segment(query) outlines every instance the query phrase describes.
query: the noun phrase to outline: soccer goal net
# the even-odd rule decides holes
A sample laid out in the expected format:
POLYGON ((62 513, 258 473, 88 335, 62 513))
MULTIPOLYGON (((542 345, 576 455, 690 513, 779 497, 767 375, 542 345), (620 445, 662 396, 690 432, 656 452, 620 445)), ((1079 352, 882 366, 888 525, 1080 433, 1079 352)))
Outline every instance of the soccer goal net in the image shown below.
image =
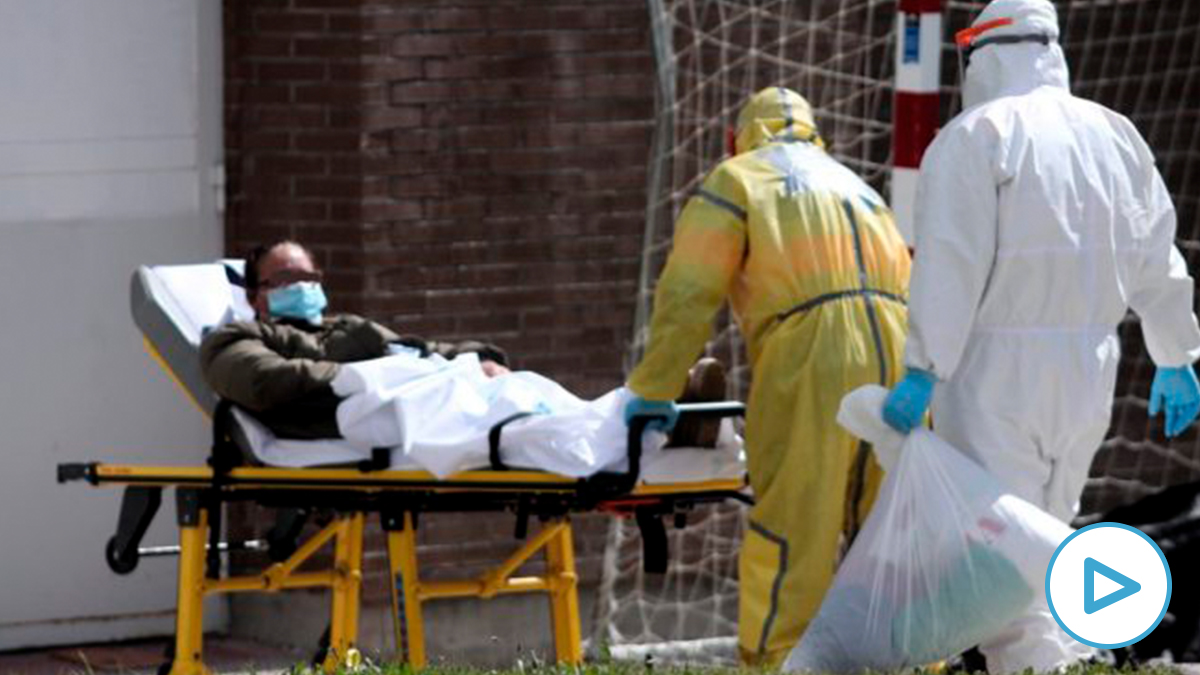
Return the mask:
MULTIPOLYGON (((669 251, 674 219, 706 173, 725 155, 726 131, 746 97, 764 86, 783 85, 803 93, 814 106, 819 126, 832 154, 884 194, 889 195, 897 15, 896 0, 647 0, 657 72, 655 136, 648 168, 648 196, 638 308, 629 365, 637 361, 646 338, 655 280, 669 251)), ((1059 0, 1058 5, 1074 92, 1130 116, 1154 149, 1179 212, 1179 243, 1193 270, 1200 270, 1200 103, 1200 3, 1171 0, 1059 0)), ((632 523, 615 521, 609 533, 593 640, 615 656, 676 661, 732 662, 736 657, 737 553, 744 515, 741 506, 720 506, 693 515, 686 527, 671 531, 672 566, 666 575, 643 574, 638 531, 632 523)), ((1085 518, 1169 484, 1200 479, 1200 450, 1194 430, 1169 443, 1162 437, 1160 421, 1148 420, 1146 403, 1154 368, 1143 348, 1137 320, 1131 317, 1122 325, 1123 359, 1111 434, 1096 459, 1082 505, 1085 518)), ((941 121, 958 111, 957 67, 950 35, 969 24, 986 2, 944 1, 941 121)), ((731 395, 744 398, 750 381, 736 327, 722 315, 708 350, 732 366, 731 395)))

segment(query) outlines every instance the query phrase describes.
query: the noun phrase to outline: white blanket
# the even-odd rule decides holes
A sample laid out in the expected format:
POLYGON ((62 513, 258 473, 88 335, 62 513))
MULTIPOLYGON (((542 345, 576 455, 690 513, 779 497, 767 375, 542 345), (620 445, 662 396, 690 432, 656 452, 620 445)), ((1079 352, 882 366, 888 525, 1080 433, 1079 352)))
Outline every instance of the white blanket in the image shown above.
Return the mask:
MULTIPOLYGON (((518 412, 534 413, 504 426, 499 450, 503 462, 510 467, 534 468, 572 477, 587 476, 602 470, 625 471, 627 431, 621 412, 631 394, 621 387, 593 401, 582 400, 551 380, 532 372, 517 372, 488 379, 474 354, 464 354, 450 361, 437 357, 423 358, 403 353, 379 359, 343 365, 333 384, 334 391, 345 399, 336 410, 339 429, 348 442, 362 447, 393 447, 393 465, 417 465, 440 477, 489 464, 489 432, 494 425, 518 412)), ((643 436, 643 454, 657 453, 667 441, 664 433, 648 432, 643 436)))

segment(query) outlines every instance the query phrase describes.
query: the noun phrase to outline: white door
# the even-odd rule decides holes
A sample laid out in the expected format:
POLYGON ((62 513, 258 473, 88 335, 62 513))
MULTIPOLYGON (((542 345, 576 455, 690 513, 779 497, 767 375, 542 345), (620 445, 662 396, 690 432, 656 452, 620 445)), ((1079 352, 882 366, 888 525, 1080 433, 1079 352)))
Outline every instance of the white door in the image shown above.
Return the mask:
MULTIPOLYGON (((147 356, 129 311, 129 277, 137 265, 214 260, 221 253, 223 236, 214 177, 221 155, 221 3, 215 0, 0 0, 0 287, 0 649, 172 633, 176 558, 145 559, 133 574, 118 578, 107 569, 102 550, 116 523, 121 490, 55 484, 55 466, 61 462, 93 460, 121 463, 197 465, 204 462, 209 435, 206 421, 147 356)), ((161 544, 176 542, 174 498, 169 491, 146 543, 161 544)), ((221 628, 223 607, 213 606, 209 628, 221 628)))

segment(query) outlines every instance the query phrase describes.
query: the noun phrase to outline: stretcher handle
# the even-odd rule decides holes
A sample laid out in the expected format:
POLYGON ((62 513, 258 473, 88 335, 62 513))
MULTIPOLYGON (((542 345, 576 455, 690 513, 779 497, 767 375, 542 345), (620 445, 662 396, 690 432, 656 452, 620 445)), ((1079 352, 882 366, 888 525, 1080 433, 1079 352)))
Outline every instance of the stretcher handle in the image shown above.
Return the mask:
POLYGON ((61 463, 57 465, 57 472, 56 477, 59 484, 75 481, 83 480, 95 484, 96 480, 96 462, 89 462, 87 463, 61 463))
MULTIPOLYGON (((680 416, 711 418, 720 418, 740 416, 744 416, 746 408, 744 403, 733 401, 723 401, 719 402, 685 403, 675 404, 680 416)), ((654 414, 641 414, 632 416, 629 421, 631 432, 635 425, 639 426, 638 439, 649 422, 656 420, 666 420, 666 416, 654 414)), ((630 434, 631 448, 634 436, 630 434)))
POLYGON ((695 416, 709 418, 714 417, 719 418, 741 416, 745 416, 745 404, 737 401, 723 401, 719 402, 687 403, 676 404, 681 415, 695 416))

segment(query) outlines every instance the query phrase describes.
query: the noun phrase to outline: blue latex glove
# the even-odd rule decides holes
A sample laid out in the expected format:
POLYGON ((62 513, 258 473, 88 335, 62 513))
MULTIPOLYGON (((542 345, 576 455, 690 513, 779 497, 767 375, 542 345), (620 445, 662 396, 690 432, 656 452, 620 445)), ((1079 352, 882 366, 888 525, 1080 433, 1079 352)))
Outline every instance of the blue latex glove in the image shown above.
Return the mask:
POLYGON ((1154 418, 1161 410, 1165 410, 1164 432, 1168 438, 1178 436, 1193 422, 1200 411, 1200 383, 1191 365, 1172 368, 1158 367, 1153 380, 1149 405, 1149 415, 1154 418))
POLYGON ((883 406, 883 418, 888 425, 903 434, 907 434, 920 425, 929 406, 936 379, 932 373, 919 369, 909 368, 900 382, 889 393, 883 406))
POLYGON ((675 401, 650 401, 638 395, 628 402, 624 409, 624 420, 628 426, 634 416, 658 417, 648 422, 646 428, 659 430, 668 433, 674 428, 679 416, 679 411, 675 401))

